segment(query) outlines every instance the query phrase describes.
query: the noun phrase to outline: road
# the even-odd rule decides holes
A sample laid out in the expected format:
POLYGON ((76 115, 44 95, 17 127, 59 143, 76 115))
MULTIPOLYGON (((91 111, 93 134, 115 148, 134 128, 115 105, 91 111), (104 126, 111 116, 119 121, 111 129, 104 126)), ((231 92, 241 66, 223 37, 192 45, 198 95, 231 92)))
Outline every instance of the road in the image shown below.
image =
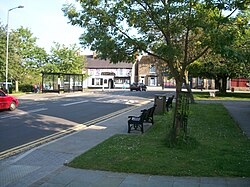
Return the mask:
POLYGON ((155 94, 166 94, 166 92, 159 91, 141 92, 134 92, 119 90, 121 91, 100 92, 80 95, 74 94, 69 97, 55 97, 47 98, 45 93, 42 97, 37 98, 34 94, 32 99, 21 98, 19 99, 20 105, 15 111, 0 111, 0 153, 2 153, 12 149, 14 150, 21 146, 27 147, 36 143, 31 143, 34 142, 41 141, 42 139, 47 138, 46 142, 56 137, 57 138, 70 132, 70 133, 85 127, 92 120, 98 119, 105 115, 109 117, 109 115, 115 112, 125 110, 131 107, 153 99, 155 94))

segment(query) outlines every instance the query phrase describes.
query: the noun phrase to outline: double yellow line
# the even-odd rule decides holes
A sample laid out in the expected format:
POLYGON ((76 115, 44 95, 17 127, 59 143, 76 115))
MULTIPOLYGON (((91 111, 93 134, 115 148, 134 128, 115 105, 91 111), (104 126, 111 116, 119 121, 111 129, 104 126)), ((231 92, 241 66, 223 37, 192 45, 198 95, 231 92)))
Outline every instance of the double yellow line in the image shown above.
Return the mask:
POLYGON ((138 106, 133 106, 125 108, 120 110, 106 115, 87 122, 82 124, 79 124, 73 127, 47 136, 19 146, 0 152, 0 160, 5 158, 16 154, 35 147, 48 142, 56 139, 68 134, 78 131, 82 129, 100 122, 111 118, 115 116, 129 111, 134 109, 135 108, 139 106, 137 105, 138 106))

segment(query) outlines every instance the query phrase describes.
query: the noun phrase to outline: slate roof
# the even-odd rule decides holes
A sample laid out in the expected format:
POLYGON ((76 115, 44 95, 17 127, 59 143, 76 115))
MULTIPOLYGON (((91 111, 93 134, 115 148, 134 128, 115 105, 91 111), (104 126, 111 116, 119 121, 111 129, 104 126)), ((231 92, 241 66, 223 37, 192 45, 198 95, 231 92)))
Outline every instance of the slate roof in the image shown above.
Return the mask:
POLYGON ((133 65, 132 63, 120 63, 114 64, 109 62, 111 61, 107 60, 103 60, 94 58, 91 58, 87 57, 86 59, 86 63, 85 67, 88 69, 131 69, 133 65))

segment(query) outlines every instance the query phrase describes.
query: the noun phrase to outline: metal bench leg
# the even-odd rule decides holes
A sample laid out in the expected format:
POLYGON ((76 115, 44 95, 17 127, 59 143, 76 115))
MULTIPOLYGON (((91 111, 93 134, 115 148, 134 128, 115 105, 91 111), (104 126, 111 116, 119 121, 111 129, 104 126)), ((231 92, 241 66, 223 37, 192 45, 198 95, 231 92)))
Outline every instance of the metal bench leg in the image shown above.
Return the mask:
POLYGON ((128 133, 130 133, 131 129, 130 123, 128 123, 128 133))
POLYGON ((143 124, 141 124, 141 132, 144 133, 143 124))

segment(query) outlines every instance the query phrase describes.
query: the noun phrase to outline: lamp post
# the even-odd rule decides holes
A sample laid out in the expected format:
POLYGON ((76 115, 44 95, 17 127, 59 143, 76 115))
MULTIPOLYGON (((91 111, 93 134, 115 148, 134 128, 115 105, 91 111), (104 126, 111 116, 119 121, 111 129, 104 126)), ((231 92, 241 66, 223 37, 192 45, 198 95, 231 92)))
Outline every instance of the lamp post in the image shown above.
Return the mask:
POLYGON ((9 12, 15 9, 20 8, 24 8, 24 6, 17 6, 19 7, 15 7, 8 10, 7 17, 7 27, 6 25, 7 32, 6 39, 7 37, 6 46, 6 76, 5 87, 8 93, 8 52, 9 36, 9 32, 8 28, 9 22, 9 12))

